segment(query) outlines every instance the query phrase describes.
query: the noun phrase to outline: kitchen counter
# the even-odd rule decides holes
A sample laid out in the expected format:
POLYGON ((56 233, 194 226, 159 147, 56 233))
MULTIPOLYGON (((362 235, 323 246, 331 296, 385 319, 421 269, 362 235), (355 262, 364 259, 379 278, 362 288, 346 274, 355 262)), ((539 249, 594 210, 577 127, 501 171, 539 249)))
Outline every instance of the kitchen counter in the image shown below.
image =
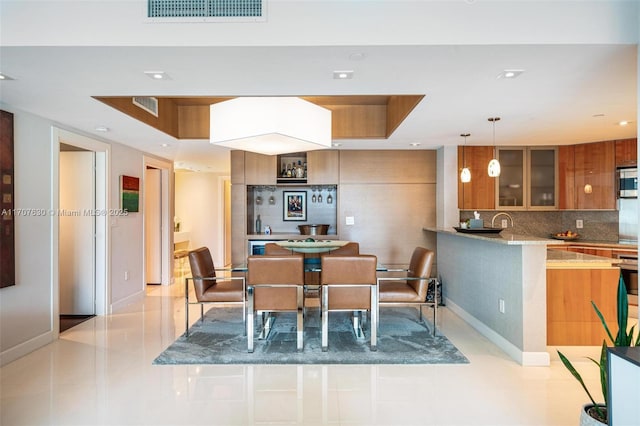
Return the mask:
POLYGON ((485 241, 494 243, 512 245, 562 245, 566 243, 561 240, 524 235, 513 234, 508 228, 497 234, 458 232, 452 228, 433 228, 427 227, 422 230, 453 235, 466 238, 485 241))
POLYGON ((622 243, 618 241, 606 241, 584 240, 579 239, 577 240, 565 241, 564 243, 567 245, 577 246, 592 247, 606 248, 628 250, 636 250, 637 252, 638 247, 637 243, 622 243))
POLYGON ((553 250, 547 250, 547 268, 592 268, 596 267, 601 268, 606 268, 615 266, 619 263, 618 259, 567 251, 553 250))

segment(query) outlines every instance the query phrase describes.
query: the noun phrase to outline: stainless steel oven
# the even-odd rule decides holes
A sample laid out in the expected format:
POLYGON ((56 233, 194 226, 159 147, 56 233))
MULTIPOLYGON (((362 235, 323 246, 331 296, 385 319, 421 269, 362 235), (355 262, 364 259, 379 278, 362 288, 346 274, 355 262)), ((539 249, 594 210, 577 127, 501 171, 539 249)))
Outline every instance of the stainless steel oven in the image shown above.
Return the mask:
POLYGON ((614 256, 620 260, 619 264, 621 271, 621 273, 625 283, 630 304, 637 305, 638 303, 638 258, 636 253, 618 253, 614 256))
POLYGON ((617 186, 618 194, 618 198, 637 198, 638 195, 637 168, 621 168, 617 170, 618 181, 617 186))

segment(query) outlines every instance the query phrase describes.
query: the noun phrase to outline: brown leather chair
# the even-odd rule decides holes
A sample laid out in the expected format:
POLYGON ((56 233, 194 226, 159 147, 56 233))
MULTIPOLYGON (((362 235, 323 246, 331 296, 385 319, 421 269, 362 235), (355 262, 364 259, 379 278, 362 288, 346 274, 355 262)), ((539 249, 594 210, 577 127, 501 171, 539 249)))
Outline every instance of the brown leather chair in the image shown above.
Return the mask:
POLYGON ((267 255, 292 255, 293 251, 290 249, 281 246, 275 243, 266 243, 264 246, 264 254, 267 255))
POLYGON ((434 251, 421 247, 416 247, 413 252, 408 269, 395 269, 389 271, 401 272, 402 277, 384 277, 378 278, 378 300, 379 306, 417 306, 420 314, 420 321, 423 321, 422 310, 424 306, 433 306, 433 334, 436 335, 436 328, 439 284, 437 278, 431 277, 431 271, 435 255, 434 251), (433 301, 427 301, 428 288, 432 284, 434 289, 433 301))
POLYGON ((304 257, 301 253, 291 255, 269 255, 249 256, 247 265, 248 269, 247 281, 248 301, 247 335, 248 343, 248 352, 254 352, 254 312, 262 313, 263 319, 261 338, 267 338, 273 321, 272 312, 287 311, 293 311, 297 313, 297 348, 300 352, 303 348, 304 283, 304 257))
POLYGON ((215 268, 210 251, 207 247, 201 247, 189 252, 188 255, 192 277, 185 278, 185 304, 186 334, 188 337, 189 329, 189 304, 199 304, 201 309, 201 320, 202 322, 204 311, 204 303, 227 305, 232 304, 242 304, 242 309, 243 321, 246 321, 245 288, 245 281, 244 277, 217 277, 215 268), (193 281, 196 300, 195 302, 189 301, 189 281, 193 281))
POLYGON ((335 255, 352 256, 359 255, 359 243, 355 242, 349 242, 343 246, 330 251, 323 255, 335 255))
POLYGON ((369 311, 371 316, 370 327, 370 342, 371 350, 376 350, 377 338, 377 278, 376 273, 377 257, 372 255, 340 256, 325 255, 321 257, 322 272, 321 277, 321 314, 322 336, 322 350, 326 351, 328 347, 328 311, 353 311, 353 324, 356 337, 360 338, 364 337, 359 319, 359 313, 369 311))

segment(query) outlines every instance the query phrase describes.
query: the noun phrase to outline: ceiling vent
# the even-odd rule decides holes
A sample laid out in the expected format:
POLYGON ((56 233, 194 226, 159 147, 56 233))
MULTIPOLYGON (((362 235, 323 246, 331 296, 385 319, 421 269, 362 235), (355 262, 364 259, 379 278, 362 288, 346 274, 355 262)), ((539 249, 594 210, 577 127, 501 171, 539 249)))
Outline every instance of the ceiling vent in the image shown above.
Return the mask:
POLYGON ((147 0, 147 20, 155 22, 247 22, 266 21, 266 0, 147 0))
POLYGON ((158 99, 154 97, 132 97, 133 104, 155 116, 158 117, 158 99))

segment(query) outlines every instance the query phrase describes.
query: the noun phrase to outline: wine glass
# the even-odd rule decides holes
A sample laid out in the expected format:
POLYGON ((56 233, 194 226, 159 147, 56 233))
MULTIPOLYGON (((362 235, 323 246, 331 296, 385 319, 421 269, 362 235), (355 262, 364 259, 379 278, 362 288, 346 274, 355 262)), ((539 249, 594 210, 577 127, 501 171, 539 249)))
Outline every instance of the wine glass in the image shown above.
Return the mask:
POLYGON ((332 190, 333 192, 333 187, 329 186, 327 189, 329 193, 327 197, 327 204, 332 204, 333 202, 333 198, 331 194, 332 190))
POLYGON ((312 203, 316 203, 317 199, 317 198, 315 193, 317 189, 314 185, 312 188, 313 194, 311 199, 312 203))
POLYGON ((317 201, 320 203, 324 202, 323 201, 322 190, 324 189, 321 187, 319 187, 319 194, 317 198, 317 201))

